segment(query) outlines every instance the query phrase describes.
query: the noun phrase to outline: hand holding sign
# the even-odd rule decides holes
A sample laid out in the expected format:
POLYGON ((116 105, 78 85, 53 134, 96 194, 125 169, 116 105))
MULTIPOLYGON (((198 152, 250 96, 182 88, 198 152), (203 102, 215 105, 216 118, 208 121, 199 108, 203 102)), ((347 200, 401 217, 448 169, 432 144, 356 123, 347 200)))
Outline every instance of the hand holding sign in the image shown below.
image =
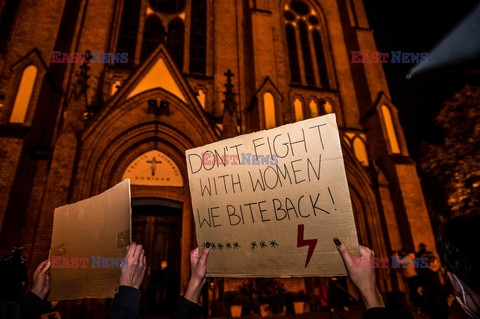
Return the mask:
POLYGON ((184 297, 192 302, 197 303, 201 292, 202 288, 206 281, 206 263, 208 255, 210 251, 210 244, 207 242, 206 246, 200 254, 198 247, 190 252, 191 273, 191 277, 184 297))
POLYGON ((145 252, 142 246, 135 243, 131 243, 128 248, 126 256, 126 265, 122 265, 120 270, 119 283, 120 286, 129 286, 138 289, 142 283, 145 274, 146 266, 146 259, 145 252))
POLYGON ((46 260, 39 264, 33 275, 33 284, 31 290, 31 292, 38 296, 39 298, 44 299, 49 291, 49 273, 48 271, 50 267, 50 261, 46 260))
MULTIPOLYGON (((350 278, 362 295, 367 309, 372 308, 381 307, 381 308, 385 307, 383 300, 376 284, 375 275, 375 267, 354 267, 353 262, 347 247, 338 238, 334 238, 334 241, 341 255, 350 278)), ((373 251, 367 247, 363 246, 359 246, 360 254, 360 259, 366 260, 365 264, 371 265, 371 261, 374 255, 373 251)))
POLYGON ((197 239, 200 246, 205 245, 207 240, 212 243, 207 273, 212 276, 252 277, 259 276, 316 276, 345 275, 346 271, 331 238, 340 236, 352 247, 358 247, 355 227, 335 116, 331 114, 264 131, 240 136, 186 151, 193 212, 196 228, 197 239))
POLYGON ((119 284, 119 271, 121 259, 125 256, 126 248, 130 242, 131 215, 130 186, 129 180, 127 179, 99 195, 68 205, 55 209, 50 253, 51 263, 49 300, 58 300, 88 298, 112 298, 119 284))

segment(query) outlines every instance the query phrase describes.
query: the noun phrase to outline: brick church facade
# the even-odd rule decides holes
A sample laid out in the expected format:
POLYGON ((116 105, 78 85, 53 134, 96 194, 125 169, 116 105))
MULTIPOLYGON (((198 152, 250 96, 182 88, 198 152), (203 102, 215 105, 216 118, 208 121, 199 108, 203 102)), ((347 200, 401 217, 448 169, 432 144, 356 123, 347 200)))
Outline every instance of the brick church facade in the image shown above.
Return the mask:
MULTIPOLYGON (((152 269, 164 259, 179 273, 181 290, 185 288, 189 274, 188 252, 196 245, 184 153, 188 149, 240 134, 261 130, 328 113, 335 113, 341 134, 346 169, 360 243, 373 248, 377 256, 388 256, 403 247, 413 251, 421 241, 433 249, 433 235, 414 161, 410 158, 395 106, 391 100, 381 63, 350 63, 352 51, 377 52, 362 0, 73 0, 59 1, 7 0, 0 4, 0 235, 2 256, 18 242, 24 246, 30 272, 48 255, 54 208, 100 193, 128 176, 132 181, 133 239, 145 243, 152 269), (88 63, 75 62, 73 53, 91 52, 88 63)), ((383 292, 405 288, 397 271, 387 269, 379 272, 378 281, 383 292)))

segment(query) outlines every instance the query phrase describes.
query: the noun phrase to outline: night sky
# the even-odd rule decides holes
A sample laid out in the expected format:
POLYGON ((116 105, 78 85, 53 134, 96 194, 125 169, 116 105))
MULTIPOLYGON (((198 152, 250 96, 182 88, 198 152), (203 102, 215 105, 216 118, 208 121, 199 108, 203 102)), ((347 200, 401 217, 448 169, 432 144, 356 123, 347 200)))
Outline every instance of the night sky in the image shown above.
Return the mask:
MULTIPOLYGON (((412 157, 417 160, 422 142, 433 143, 441 142, 442 133, 435 129, 434 118, 441 107, 443 101, 453 96, 453 93, 461 88, 466 84, 473 84, 480 85, 479 62, 471 63, 416 75, 408 81, 405 77, 414 64, 397 64, 387 63, 383 64, 393 102, 399 110, 400 120, 403 126, 412 157), (465 72, 465 66, 471 67, 475 63, 477 73, 465 72)), ((371 28, 373 28, 378 50, 382 52, 398 51, 407 52, 428 52, 477 4, 479 0, 444 1, 418 0, 396 1, 374 0, 364 0, 371 28)))

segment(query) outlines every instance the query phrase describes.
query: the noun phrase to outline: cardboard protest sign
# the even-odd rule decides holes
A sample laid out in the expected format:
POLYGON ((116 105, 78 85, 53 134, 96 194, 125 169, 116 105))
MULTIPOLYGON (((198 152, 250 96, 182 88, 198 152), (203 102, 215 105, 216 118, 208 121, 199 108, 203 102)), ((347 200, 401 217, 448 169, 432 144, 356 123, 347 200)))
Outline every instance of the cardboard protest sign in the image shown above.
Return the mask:
POLYGON ((213 247, 207 263, 209 276, 245 277, 316 276, 329 276, 346 275, 346 270, 332 239, 337 236, 355 253, 358 249, 357 237, 335 114, 328 115, 225 140, 186 151, 186 157, 198 245, 203 246, 209 241, 213 247))
POLYGON ((82 201, 55 209, 50 256, 51 263, 50 276, 50 289, 49 300, 57 300, 87 298, 112 298, 118 285, 119 268, 124 266, 126 248, 131 240, 131 206, 130 181, 127 179, 101 194, 82 201))

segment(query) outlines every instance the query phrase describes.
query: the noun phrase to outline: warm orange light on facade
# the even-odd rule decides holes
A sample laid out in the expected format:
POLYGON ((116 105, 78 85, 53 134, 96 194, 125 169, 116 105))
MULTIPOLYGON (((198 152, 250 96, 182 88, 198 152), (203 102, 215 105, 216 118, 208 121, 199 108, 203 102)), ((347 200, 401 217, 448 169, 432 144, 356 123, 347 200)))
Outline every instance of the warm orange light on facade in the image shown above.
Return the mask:
POLYGON ((365 166, 368 166, 368 156, 365 144, 364 143, 361 139, 361 138, 358 137, 354 139, 353 143, 353 147, 355 155, 360 163, 365 166))
POLYGON ((269 92, 266 92, 263 97, 264 101, 265 126, 266 129, 268 129, 276 127, 275 110, 275 103, 273 95, 269 92))
POLYGON ((31 66, 26 67, 22 75, 19 87, 17 93, 12 111, 10 116, 9 123, 19 123, 24 124, 25 120, 27 114, 28 108, 32 94, 37 74, 37 68, 33 65, 29 65, 31 66))
POLYGON ((309 104, 310 110, 310 114, 312 118, 315 117, 317 117, 319 115, 318 108, 318 104, 313 100, 311 100, 309 104))
POLYGON ((298 98, 295 98, 294 105, 295 115, 296 121, 300 121, 304 119, 303 110, 303 105, 302 101, 298 98))
POLYGON ((390 146, 390 149, 393 154, 398 154, 400 153, 400 149, 397 137, 392 118, 390 109, 385 105, 382 105, 381 110, 384 121, 385 127, 387 131, 388 138, 390 146))

